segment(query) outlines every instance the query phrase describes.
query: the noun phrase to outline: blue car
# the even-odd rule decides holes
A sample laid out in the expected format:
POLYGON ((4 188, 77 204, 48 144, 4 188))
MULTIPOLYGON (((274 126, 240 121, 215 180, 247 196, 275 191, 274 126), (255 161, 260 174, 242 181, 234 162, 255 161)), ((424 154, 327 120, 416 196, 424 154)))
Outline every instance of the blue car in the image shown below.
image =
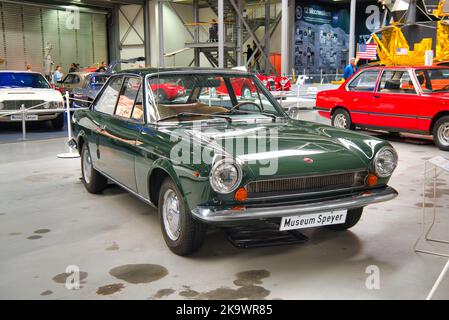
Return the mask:
POLYGON ((86 76, 83 85, 72 90, 72 95, 73 101, 71 106, 74 108, 84 107, 88 107, 94 99, 105 83, 112 74, 101 72, 95 72, 86 76))

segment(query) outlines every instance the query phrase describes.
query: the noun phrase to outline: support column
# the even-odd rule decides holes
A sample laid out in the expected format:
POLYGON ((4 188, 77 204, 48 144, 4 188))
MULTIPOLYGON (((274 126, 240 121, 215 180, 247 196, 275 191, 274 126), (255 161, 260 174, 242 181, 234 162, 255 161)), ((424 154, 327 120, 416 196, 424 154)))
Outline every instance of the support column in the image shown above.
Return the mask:
POLYGON ((282 7, 281 29, 281 74, 284 75, 288 75, 288 64, 289 56, 288 47, 289 29, 288 30, 289 21, 288 0, 282 0, 281 9, 282 7))
POLYGON ((144 6, 144 42, 145 62, 148 67, 151 63, 151 41, 150 22, 150 0, 146 0, 144 6))
MULTIPOLYGON (((239 66, 243 66, 243 52, 244 50, 242 40, 243 42, 243 37, 242 33, 243 29, 243 25, 241 19, 238 19, 238 23, 237 28, 238 28, 237 33, 237 65, 239 66)), ((243 0, 238 0, 238 9, 241 14, 243 11, 243 0)))
POLYGON ((350 20, 349 41, 349 55, 348 59, 355 57, 355 45, 356 47, 355 38, 355 32, 356 12, 356 0, 351 0, 350 7, 350 20))
POLYGON ((159 46, 159 67, 165 67, 164 48, 164 29, 163 24, 164 26, 163 17, 163 0, 159 0, 158 3, 158 26, 159 46))
POLYGON ((270 23, 271 19, 270 14, 270 2, 269 0, 265 0, 265 34, 266 34, 264 43, 265 57, 265 64, 264 69, 265 67, 265 73, 268 74, 270 73, 270 63, 269 59, 270 55, 270 39, 271 41, 270 32, 270 23))
POLYGON ((108 19, 108 45, 109 61, 119 60, 121 55, 120 52, 121 48, 120 45, 120 41, 119 18, 119 5, 114 5, 112 12, 108 19))
POLYGON ((224 66, 224 0, 218 0, 218 62, 219 68, 223 68, 224 66))
MULTIPOLYGON (((193 0, 193 19, 196 24, 199 22, 199 0, 193 0)), ((194 66, 199 68, 200 64, 200 52, 199 48, 194 48, 194 66)), ((194 42, 197 43, 199 42, 199 27, 197 24, 194 29, 194 42)))

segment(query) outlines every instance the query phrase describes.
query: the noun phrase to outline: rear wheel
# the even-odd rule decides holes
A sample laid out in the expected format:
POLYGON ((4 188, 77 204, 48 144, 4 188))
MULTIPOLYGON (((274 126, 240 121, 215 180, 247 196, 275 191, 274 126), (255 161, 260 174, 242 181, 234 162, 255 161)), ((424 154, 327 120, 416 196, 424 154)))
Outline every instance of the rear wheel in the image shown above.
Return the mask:
POLYGON ((82 147, 81 158, 81 162, 82 180, 85 187, 90 193, 97 194, 102 192, 107 186, 107 179, 97 171, 94 169, 89 149, 86 142, 82 147))
POLYGON ((326 228, 337 231, 343 231, 351 228, 356 225, 359 221, 363 212, 363 207, 361 208, 351 209, 347 211, 347 214, 345 223, 341 224, 332 225, 326 226, 326 228))
POLYGON ((51 120, 52 125, 55 130, 62 130, 64 126, 64 113, 60 113, 56 118, 51 120))
POLYGON ((199 249, 202 245, 205 239, 206 227, 204 224, 194 219, 189 211, 185 209, 183 197, 174 183, 169 177, 162 184, 159 196, 158 208, 161 227, 165 242, 172 252, 182 256, 191 254, 199 249))
POLYGON ((335 111, 332 115, 332 119, 331 120, 332 126, 336 127, 337 128, 353 130, 355 129, 355 127, 352 122, 350 115, 346 110, 340 108, 335 111))
POLYGON ((444 151, 449 151, 449 116, 444 116, 440 118, 439 118, 436 122, 433 129, 433 135, 434 141, 438 148, 444 151))

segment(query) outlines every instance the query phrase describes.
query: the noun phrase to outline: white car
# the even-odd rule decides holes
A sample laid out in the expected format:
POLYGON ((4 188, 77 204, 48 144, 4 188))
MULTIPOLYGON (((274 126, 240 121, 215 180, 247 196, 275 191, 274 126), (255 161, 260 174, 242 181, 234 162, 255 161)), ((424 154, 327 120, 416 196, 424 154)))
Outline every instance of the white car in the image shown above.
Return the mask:
POLYGON ((26 114, 26 121, 45 121, 50 120, 54 128, 58 130, 62 129, 64 125, 64 114, 62 110, 64 107, 64 101, 62 95, 59 91, 53 89, 50 84, 40 73, 21 71, 0 71, 0 122, 17 122, 22 121, 22 113, 13 113, 20 110, 22 105, 28 110, 26 114), (59 111, 52 111, 56 109, 59 111))

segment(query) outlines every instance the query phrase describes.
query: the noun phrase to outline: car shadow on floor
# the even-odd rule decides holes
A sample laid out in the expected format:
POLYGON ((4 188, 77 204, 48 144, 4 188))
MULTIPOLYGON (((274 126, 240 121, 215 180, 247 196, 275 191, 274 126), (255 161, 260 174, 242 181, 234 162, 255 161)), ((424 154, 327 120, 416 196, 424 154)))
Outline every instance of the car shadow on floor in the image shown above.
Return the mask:
MULTIPOLYGON (((209 226, 205 241, 203 246, 200 250, 189 257, 198 260, 206 260, 227 259, 234 256, 250 257, 267 256, 272 257, 287 254, 308 252, 317 247, 330 247, 336 249, 331 252, 339 252, 335 256, 326 249, 327 254, 335 257, 332 259, 347 259, 358 254, 361 249, 362 245, 357 235, 350 231, 338 232, 322 228, 305 229, 300 232, 309 239, 305 242, 293 244, 281 244, 270 246, 266 246, 247 248, 235 247, 229 237, 228 228, 209 226)), ((107 197, 125 195, 130 195, 129 200, 140 204, 140 200, 132 196, 126 191, 120 187, 114 184, 110 184, 100 196, 107 197)), ((157 223, 157 212, 152 207, 145 211, 144 215, 151 219, 153 223, 157 223)), ((135 214, 143 214, 140 211, 135 214)))

